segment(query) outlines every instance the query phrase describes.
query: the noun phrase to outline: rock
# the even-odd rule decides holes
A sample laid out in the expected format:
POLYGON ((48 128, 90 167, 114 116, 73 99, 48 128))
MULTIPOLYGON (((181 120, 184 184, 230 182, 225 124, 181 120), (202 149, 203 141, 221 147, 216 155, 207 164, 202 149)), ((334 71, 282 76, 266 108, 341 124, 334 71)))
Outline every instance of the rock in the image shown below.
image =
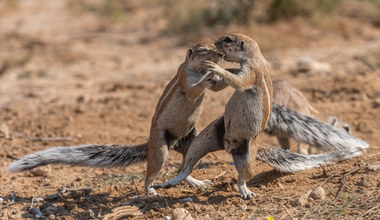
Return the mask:
POLYGON ((159 202, 153 202, 152 205, 154 208, 159 209, 161 208, 161 206, 159 202))
POLYGON ((54 214, 50 214, 48 217, 48 218, 53 220, 57 218, 56 217, 54 214))
POLYGON ((37 196, 34 200, 34 202, 43 202, 44 200, 44 198, 38 197, 37 196))
POLYGON ((0 125, 0 137, 2 137, 6 139, 9 139, 10 138, 10 134, 8 126, 4 123, 0 125))
POLYGON ((0 204, 2 204, 4 200, 4 199, 0 197, 0 204))
POLYGON ((363 177, 359 178, 361 179, 355 184, 358 186, 366 187, 370 187, 370 185, 367 180, 363 177))
POLYGON ((58 208, 54 206, 50 206, 46 208, 46 211, 50 214, 56 213, 58 210, 58 208))
POLYGON ((165 215, 164 220, 171 220, 171 217, 170 216, 166 216, 165 215))
POLYGON ((315 200, 317 201, 318 200, 324 200, 326 199, 326 195, 324 190, 323 188, 319 186, 320 187, 318 187, 311 192, 309 196, 315 200))
POLYGON ((112 213, 108 214, 103 217, 103 220, 109 220, 120 219, 124 219, 128 217, 139 216, 143 215, 143 214, 138 207, 134 206, 123 206, 119 207, 112 209, 112 213))
POLYGON ((31 208, 30 210, 29 208, 29 213, 30 213, 36 216, 33 216, 37 218, 42 218, 44 216, 42 212, 37 208, 31 208))
POLYGON ((302 57, 300 58, 299 58, 296 65, 297 65, 297 70, 295 70, 299 73, 314 74, 320 74, 329 73, 331 72, 331 68, 330 64, 316 61, 309 57, 302 57))
POLYGON ((95 216, 94 212, 90 209, 88 211, 89 215, 91 218, 95 218, 95 216))
POLYGON ((206 215, 201 217, 200 219, 207 220, 212 220, 216 218, 210 218, 212 217, 208 214, 206 214, 206 215))
POLYGON ((233 184, 233 188, 232 186, 234 192, 239 192, 239 190, 237 184, 233 184))
POLYGON ((32 176, 46 177, 50 175, 51 171, 51 168, 48 164, 47 166, 37 167, 29 171, 32 176))
POLYGON ((372 102, 372 108, 376 108, 380 107, 380 98, 377 98, 376 100, 372 102))
POLYGON ((193 202, 193 199, 191 197, 187 197, 182 200, 184 202, 193 202))
POLYGON ((247 210, 247 205, 243 204, 239 204, 241 205, 238 205, 238 209, 243 211, 247 210))
POLYGON ((279 182, 278 181, 277 186, 282 189, 285 187, 279 182))
POLYGON ((298 198, 297 198, 290 200, 290 204, 293 206, 306 206, 308 203, 308 198, 311 192, 312 191, 308 191, 308 192, 302 195, 298 198))
POLYGON ((192 216, 190 214, 186 209, 182 208, 177 208, 175 209, 174 209, 172 213, 173 217, 172 216, 171 220, 193 220, 192 216))

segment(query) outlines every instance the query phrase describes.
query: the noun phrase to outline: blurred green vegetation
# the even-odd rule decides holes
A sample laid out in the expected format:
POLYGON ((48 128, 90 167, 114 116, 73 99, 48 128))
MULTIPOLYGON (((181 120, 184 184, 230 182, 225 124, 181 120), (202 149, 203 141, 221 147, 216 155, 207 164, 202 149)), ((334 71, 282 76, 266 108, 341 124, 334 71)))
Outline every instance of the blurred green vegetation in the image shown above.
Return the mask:
POLYGON ((184 32, 198 31, 206 28, 224 28, 232 24, 243 25, 255 22, 263 23, 271 23, 283 20, 290 20, 297 17, 316 20, 323 18, 334 18, 338 16, 342 16, 358 18, 364 21, 368 21, 377 26, 380 26, 380 0, 238 0, 234 1, 222 0, 185 0, 181 1, 169 1, 166 14, 168 20, 169 28, 176 32, 184 32))
MULTIPOLYGON (((380 27, 380 0, 233 0, 163 0, 159 3, 164 9, 161 13, 161 17, 167 21, 169 30, 178 33, 189 33, 208 29, 215 30, 225 28, 231 25, 248 25, 251 23, 272 23, 285 20, 286 21, 297 18, 316 21, 326 19, 330 19, 332 23, 338 16, 348 17, 365 22, 369 22, 375 26, 380 27)), ((152 0, 133 1, 131 0, 70 0, 70 7, 109 18, 112 21, 125 21, 134 17, 133 10, 138 7, 150 10, 155 7, 158 3, 152 0)))
POLYGON ((185 31, 189 32, 198 30, 207 27, 219 27, 226 26, 232 23, 247 24, 250 20, 250 14, 253 10, 254 0, 238 0, 234 1, 224 0, 213 0, 209 1, 203 0, 185 0, 181 1, 174 1, 167 5, 167 18, 169 22, 169 28, 176 31, 185 31))
POLYGON ((74 0, 73 1, 69 1, 69 7, 77 10, 96 14, 110 19, 114 21, 122 21, 126 19, 133 7, 132 2, 134 1, 130 0, 100 0, 96 1, 86 0, 82 0, 78 1, 74 0))
POLYGON ((272 0, 269 5, 267 12, 267 20, 272 22, 277 20, 284 19, 289 19, 293 18, 297 16, 308 17, 312 16, 315 14, 321 14, 328 15, 338 12, 334 10, 338 7, 341 0, 310 0, 306 1, 302 0, 272 0))

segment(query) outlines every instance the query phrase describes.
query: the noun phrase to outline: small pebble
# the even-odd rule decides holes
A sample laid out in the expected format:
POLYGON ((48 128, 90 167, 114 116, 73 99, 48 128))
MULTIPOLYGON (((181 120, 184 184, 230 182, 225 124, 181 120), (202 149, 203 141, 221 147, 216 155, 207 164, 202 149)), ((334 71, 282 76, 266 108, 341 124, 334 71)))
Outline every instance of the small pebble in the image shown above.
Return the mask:
POLYGON ((50 175, 51 171, 51 167, 49 166, 43 166, 41 167, 37 167, 31 170, 30 171, 30 172, 33 176, 46 177, 50 175))
POLYGON ((193 220, 192 216, 190 214, 186 209, 182 208, 177 208, 175 209, 174 209, 172 213, 173 217, 172 216, 171 220, 193 220))
POLYGON ((232 186, 234 192, 239 192, 239 190, 237 184, 233 184, 233 188, 232 186))
POLYGON ((51 214, 48 216, 48 218, 53 220, 57 217, 55 215, 51 214))
POLYGON ((282 189, 285 187, 279 182, 278 181, 277 186, 282 189))
POLYGON ((357 183, 356 185, 359 186, 366 187, 370 187, 370 184, 368 182, 364 177, 361 177, 361 178, 357 183))
POLYGON ((57 207, 53 206, 50 206, 46 208, 46 211, 51 214, 54 213, 56 213, 58 211, 57 207))
POLYGON ((31 208, 30 210, 29 208, 29 213, 30 213, 34 214, 36 218, 40 218, 43 217, 43 213, 37 208, 31 208))
POLYGON ((318 187, 312 191, 309 196, 315 200, 322 200, 326 199, 326 195, 324 189, 322 187, 318 187))
POLYGON ((193 199, 191 197, 187 197, 182 200, 184 202, 193 202, 193 199))
POLYGON ((44 200, 44 198, 38 197, 34 199, 34 202, 43 202, 44 200))
POLYGON ((161 208, 161 206, 158 202, 154 202, 152 203, 153 207, 157 208, 161 208))
POLYGON ((171 217, 170 216, 166 216, 165 215, 164 220, 171 220, 171 217))
POLYGON ((247 210, 247 205, 244 204, 240 204, 238 207, 238 209, 243 211, 247 210))
POLYGON ((293 206, 306 206, 308 203, 308 198, 311 192, 312 191, 308 191, 308 192, 302 195, 298 198, 297 198, 290 200, 290 204, 293 206))
POLYGON ((10 138, 10 134, 8 126, 4 123, 0 125, 0 137, 4 137, 4 138, 8 139, 10 138))
POLYGON ((94 212, 90 209, 88 211, 91 218, 95 218, 95 216, 94 212))

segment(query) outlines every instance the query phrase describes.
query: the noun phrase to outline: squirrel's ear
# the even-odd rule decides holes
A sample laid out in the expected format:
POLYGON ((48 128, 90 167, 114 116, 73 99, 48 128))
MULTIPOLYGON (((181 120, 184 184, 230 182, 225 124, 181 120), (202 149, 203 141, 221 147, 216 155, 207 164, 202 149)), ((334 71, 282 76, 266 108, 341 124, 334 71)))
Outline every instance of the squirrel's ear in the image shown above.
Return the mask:
POLYGON ((240 48, 241 50, 245 50, 245 45, 244 41, 241 41, 240 44, 240 48))
POLYGON ((192 49, 189 49, 187 53, 187 58, 190 58, 193 52, 192 49))
POLYGON ((329 116, 331 117, 328 117, 328 124, 332 125, 330 126, 335 126, 336 122, 337 122, 337 118, 333 116, 329 116))

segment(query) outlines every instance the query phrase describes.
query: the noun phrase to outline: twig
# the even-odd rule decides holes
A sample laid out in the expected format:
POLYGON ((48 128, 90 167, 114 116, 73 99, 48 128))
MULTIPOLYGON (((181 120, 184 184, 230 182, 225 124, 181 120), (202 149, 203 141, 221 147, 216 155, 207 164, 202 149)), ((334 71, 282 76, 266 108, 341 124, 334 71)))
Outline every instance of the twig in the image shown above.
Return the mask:
POLYGON ((367 156, 369 157, 373 157, 379 155, 380 155, 380 152, 370 155, 367 156))
POLYGON ((13 195, 12 200, 10 204, 14 204, 16 196, 16 192, 14 191, 13 190, 13 195))
POLYGON ((326 183, 328 180, 334 178, 332 177, 336 177, 340 175, 342 173, 336 173, 332 175, 325 179, 323 183, 322 184, 322 185, 326 183))
POLYGON ((228 172, 226 171, 222 172, 221 174, 219 174, 212 179, 216 179, 226 174, 228 172))
POLYGON ((70 141, 73 139, 70 137, 33 137, 28 139, 31 141, 40 141, 44 142, 53 141, 70 141))
POLYGON ((371 165, 367 164, 366 164, 365 168, 371 171, 374 171, 380 168, 380 164, 371 165))
POLYGON ((65 199, 61 193, 57 193, 57 194, 62 200, 66 202, 68 200, 65 199))
POLYGON ((212 152, 211 154, 210 152, 211 156, 212 154, 215 160, 219 160, 217 156, 216 157, 215 153, 212 152))
POLYGON ((14 160, 17 160, 20 159, 10 154, 6 154, 6 158, 14 160))
POLYGON ((283 200, 287 200, 292 199, 292 197, 288 197, 276 196, 271 196, 271 198, 276 199, 283 200))
POLYGON ((188 193, 193 193, 195 191, 191 190, 185 189, 179 189, 182 191, 188 193))
POLYGON ((324 167, 320 164, 319 165, 322 169, 325 176, 328 176, 327 172, 324 167))
POLYGON ((293 216, 286 207, 287 206, 283 205, 284 208, 287 213, 291 218, 291 219, 295 219, 293 216))
POLYGON ((343 177, 343 182, 336 193, 335 197, 336 199, 339 195, 343 187, 346 183, 346 174, 344 174, 343 177))
POLYGON ((342 179, 343 181, 343 182, 339 188, 335 196, 336 199, 339 195, 343 187, 346 183, 346 176, 349 175, 353 174, 359 171, 362 167, 360 165, 359 168, 353 170, 349 172, 344 174, 342 179))
POLYGON ((168 165, 178 168, 180 168, 180 165, 169 162, 168 161, 168 165))
POLYGON ((131 176, 131 178, 132 182, 135 187, 135 188, 137 195, 138 198, 141 203, 141 201, 140 195, 137 187, 137 185, 135 183, 133 176, 131 176))
POLYGON ((35 197, 33 196, 30 208, 31 210, 33 208, 34 204, 35 197))
POLYGON ((363 214, 362 217, 363 217, 371 212, 379 206, 379 204, 376 204, 376 205, 363 214))

